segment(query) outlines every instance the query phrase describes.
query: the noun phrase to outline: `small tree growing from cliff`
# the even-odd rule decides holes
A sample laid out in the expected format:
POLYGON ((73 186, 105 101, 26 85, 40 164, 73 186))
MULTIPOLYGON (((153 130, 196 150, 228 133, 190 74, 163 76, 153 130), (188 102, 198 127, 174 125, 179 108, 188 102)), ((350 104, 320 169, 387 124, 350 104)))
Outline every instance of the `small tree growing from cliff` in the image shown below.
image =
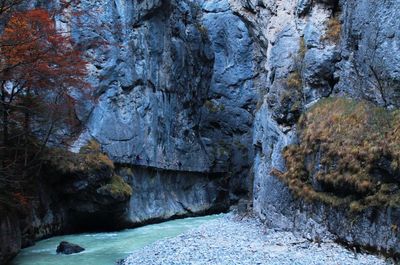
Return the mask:
POLYGON ((75 116, 73 109, 74 99, 70 96, 72 88, 84 92, 89 86, 84 80, 86 73, 86 61, 82 59, 82 52, 76 49, 71 38, 56 29, 55 24, 49 12, 41 9, 35 9, 23 12, 14 12, 10 17, 0 38, 0 116, 2 134, 0 147, 2 157, 0 174, 4 180, 9 181, 21 174, 19 169, 26 173, 29 167, 33 164, 35 159, 42 150, 58 126, 71 124, 75 116), (34 148, 31 144, 33 138, 35 143, 34 148))

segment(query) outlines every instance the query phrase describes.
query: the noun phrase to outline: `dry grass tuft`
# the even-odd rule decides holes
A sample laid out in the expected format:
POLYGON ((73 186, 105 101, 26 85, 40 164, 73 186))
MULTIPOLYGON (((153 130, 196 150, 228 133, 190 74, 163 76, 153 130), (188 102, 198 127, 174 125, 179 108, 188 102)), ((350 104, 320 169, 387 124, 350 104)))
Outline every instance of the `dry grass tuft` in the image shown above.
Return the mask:
POLYGON ((324 38, 323 36, 323 40, 328 41, 334 43, 338 43, 340 39, 341 29, 342 28, 341 23, 338 17, 334 17, 330 19, 329 19, 327 23, 327 28, 324 38))
POLYGON ((301 75, 299 71, 295 71, 295 72, 290 73, 286 80, 286 85, 290 88, 297 89, 295 90, 300 90, 302 86, 302 80, 301 75))
POLYGON ((348 203, 352 210, 361 210, 369 206, 388 205, 400 205, 400 192, 392 187, 398 187, 398 182, 393 175, 391 179, 378 179, 375 172, 380 166, 382 159, 391 160, 390 170, 395 176, 399 170, 400 158, 400 113, 393 113, 364 101, 359 102, 342 98, 332 98, 321 101, 301 117, 298 125, 300 144, 287 147, 284 152, 288 171, 278 177, 285 181, 296 195, 311 200, 319 200, 336 205, 344 203, 348 203), (388 196, 388 184, 392 191, 388 196))
POLYGON ((55 169, 60 172, 64 174, 75 173, 79 172, 100 171, 106 170, 110 171, 114 170, 114 164, 108 156, 101 152, 100 144, 93 140, 85 146, 81 148, 80 153, 76 154, 63 149, 56 149, 58 148, 49 149, 44 159, 46 161, 55 169))

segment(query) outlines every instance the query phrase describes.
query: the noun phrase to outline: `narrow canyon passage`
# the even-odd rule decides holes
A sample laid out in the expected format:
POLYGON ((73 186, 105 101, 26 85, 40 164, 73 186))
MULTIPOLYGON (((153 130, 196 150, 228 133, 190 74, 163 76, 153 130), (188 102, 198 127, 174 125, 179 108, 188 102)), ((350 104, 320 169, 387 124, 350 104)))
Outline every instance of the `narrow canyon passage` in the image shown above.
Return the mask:
POLYGON ((141 264, 250 264, 384 264, 383 256, 400 261, 400 0, 392 0, 38 0, 0 0, 0 264, 25 265, 100 265, 111 264, 133 252, 122 264, 126 265, 141 264), (86 251, 69 256, 55 255, 55 247, 62 239, 82 244, 86 251), (332 242, 338 242, 376 254, 354 253, 332 242), (231 214, 234 208, 252 218, 231 214), (84 234, 92 231, 119 231, 111 233, 84 234), (206 216, 228 212, 222 217, 206 216))

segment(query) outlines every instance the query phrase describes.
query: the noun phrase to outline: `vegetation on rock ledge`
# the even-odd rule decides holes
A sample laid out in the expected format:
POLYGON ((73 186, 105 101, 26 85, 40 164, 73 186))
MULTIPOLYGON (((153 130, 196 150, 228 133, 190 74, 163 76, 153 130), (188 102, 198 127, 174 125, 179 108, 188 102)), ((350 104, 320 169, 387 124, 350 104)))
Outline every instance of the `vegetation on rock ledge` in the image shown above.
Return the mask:
POLYGON ((329 98, 318 103, 300 118, 298 126, 299 145, 294 145, 287 147, 284 152, 288 172, 282 173, 276 171, 272 172, 286 182, 295 195, 310 200, 317 200, 334 205, 348 204, 353 211, 360 211, 371 206, 400 206, 399 174, 400 170, 400 113, 388 111, 365 101, 357 101, 341 98, 329 98))
POLYGON ((123 199, 131 196, 132 194, 132 189, 123 179, 123 178, 117 175, 115 175, 111 178, 110 182, 98 189, 99 194, 108 194, 117 199, 119 198, 123 199))
POLYGON ((92 140, 85 146, 83 146, 78 154, 67 151, 62 148, 57 148, 49 149, 44 159, 46 161, 55 169, 59 172, 66 174, 70 173, 79 172, 87 173, 91 171, 106 171, 110 172, 114 170, 114 165, 108 156, 101 152, 100 145, 96 141, 92 140))
POLYGON ((97 176, 94 178, 98 178, 98 183, 93 183, 96 185, 97 193, 103 195, 110 196, 118 200, 124 200, 128 198, 132 195, 132 188, 126 183, 122 177, 118 176, 115 172, 115 165, 109 157, 101 151, 101 147, 99 143, 94 140, 90 140, 86 145, 81 148, 79 153, 75 153, 69 152, 63 149, 49 149, 45 160, 55 171, 71 177, 82 177, 86 179, 92 176, 97 176))

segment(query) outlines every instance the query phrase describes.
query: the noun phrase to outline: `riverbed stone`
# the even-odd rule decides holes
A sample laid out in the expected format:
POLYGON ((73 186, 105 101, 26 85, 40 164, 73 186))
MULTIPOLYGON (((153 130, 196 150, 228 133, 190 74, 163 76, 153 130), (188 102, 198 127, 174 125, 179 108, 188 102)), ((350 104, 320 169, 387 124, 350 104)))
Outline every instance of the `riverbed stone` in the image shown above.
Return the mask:
POLYGON ((159 241, 134 252, 119 264, 126 265, 142 264, 147 265, 162 265, 166 264, 187 265, 191 264, 224 265, 238 264, 243 265, 257 264, 262 265, 309 265, 326 264, 330 265, 341 264, 352 264, 356 265, 363 264, 387 264, 384 259, 363 253, 356 253, 335 243, 331 239, 327 238, 316 241, 307 239, 289 232, 273 230, 268 228, 259 220, 243 216, 230 215, 226 217, 210 221, 197 228, 176 237, 159 241))
POLYGON ((86 250, 82 247, 78 245, 64 241, 63 241, 58 245, 56 250, 57 254, 63 254, 68 255, 78 253, 85 251, 86 250))

